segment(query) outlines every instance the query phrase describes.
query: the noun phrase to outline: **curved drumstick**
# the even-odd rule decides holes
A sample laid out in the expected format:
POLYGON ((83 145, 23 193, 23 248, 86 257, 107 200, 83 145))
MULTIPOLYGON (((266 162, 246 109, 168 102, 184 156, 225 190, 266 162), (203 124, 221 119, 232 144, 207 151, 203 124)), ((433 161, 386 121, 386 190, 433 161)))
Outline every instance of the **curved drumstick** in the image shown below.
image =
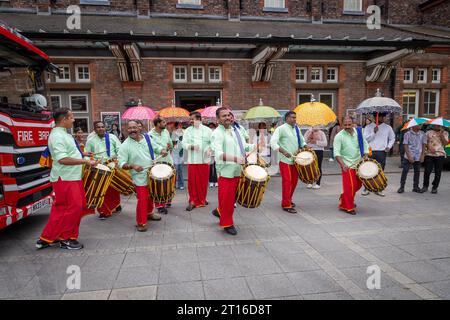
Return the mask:
POLYGON ((144 167, 142 168, 145 170, 147 170, 153 166, 154 164, 155 163, 160 159, 164 157, 165 156, 161 155, 159 156, 152 161, 152 165, 144 167))

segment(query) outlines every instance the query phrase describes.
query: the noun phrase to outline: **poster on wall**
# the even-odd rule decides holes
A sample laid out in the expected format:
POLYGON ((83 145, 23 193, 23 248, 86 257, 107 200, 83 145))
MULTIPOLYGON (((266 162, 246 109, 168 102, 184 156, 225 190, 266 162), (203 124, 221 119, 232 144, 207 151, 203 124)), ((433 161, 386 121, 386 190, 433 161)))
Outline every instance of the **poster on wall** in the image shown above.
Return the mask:
POLYGON ((106 131, 108 131, 108 132, 112 129, 112 125, 114 124, 118 125, 119 131, 121 128, 121 123, 120 112, 101 112, 101 119, 102 121, 105 125, 106 131))

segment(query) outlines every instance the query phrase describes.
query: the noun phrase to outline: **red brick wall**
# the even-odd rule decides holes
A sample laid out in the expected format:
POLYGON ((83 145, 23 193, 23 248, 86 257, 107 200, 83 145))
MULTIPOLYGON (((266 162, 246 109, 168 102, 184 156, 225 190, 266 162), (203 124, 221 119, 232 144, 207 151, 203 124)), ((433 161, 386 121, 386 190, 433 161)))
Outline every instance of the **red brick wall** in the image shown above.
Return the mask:
POLYGON ((389 19, 390 23, 395 24, 421 24, 421 14, 419 10, 418 5, 425 0, 410 0, 406 1, 390 0, 389 3, 389 19))
POLYGON ((32 89, 32 85, 29 79, 25 68, 11 68, 12 75, 4 75, 0 76, 0 96, 5 96, 8 98, 8 102, 14 104, 20 104, 21 100, 20 95, 31 93, 32 89))

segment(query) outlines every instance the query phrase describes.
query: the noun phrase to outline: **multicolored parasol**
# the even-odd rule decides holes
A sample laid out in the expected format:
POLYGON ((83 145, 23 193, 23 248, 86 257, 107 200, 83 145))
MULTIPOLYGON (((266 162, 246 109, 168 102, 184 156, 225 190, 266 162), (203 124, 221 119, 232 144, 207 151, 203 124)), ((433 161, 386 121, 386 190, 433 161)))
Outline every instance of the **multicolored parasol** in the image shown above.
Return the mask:
POLYGON ((401 130, 406 130, 415 126, 424 124, 425 123, 431 119, 425 118, 411 118, 410 120, 405 123, 401 130))
POLYGON ((443 117, 438 117, 438 118, 431 120, 427 121, 426 124, 429 125, 437 125, 446 127, 450 127, 450 121, 442 118, 443 117))
POLYGON ((267 121, 274 122, 278 121, 281 117, 281 115, 277 110, 272 107, 264 105, 262 99, 260 99, 259 105, 251 108, 246 112, 243 118, 243 120, 247 120, 250 122, 262 122, 267 121))
POLYGON ((147 106, 143 106, 141 100, 139 100, 138 105, 138 106, 128 108, 122 115, 122 119, 125 120, 151 120, 155 118, 156 114, 151 108, 147 106))
POLYGON ((215 121, 216 119, 216 110, 221 107, 222 107, 220 99, 216 102, 216 104, 215 106, 211 106, 204 108, 204 109, 201 113, 203 119, 206 120, 211 121, 215 121))
POLYGON ((330 107, 323 103, 317 102, 312 94, 311 98, 311 102, 307 102, 302 104, 298 106, 293 110, 297 115, 297 124, 302 127, 317 127, 322 129, 326 129, 332 126, 336 122, 337 116, 330 107))

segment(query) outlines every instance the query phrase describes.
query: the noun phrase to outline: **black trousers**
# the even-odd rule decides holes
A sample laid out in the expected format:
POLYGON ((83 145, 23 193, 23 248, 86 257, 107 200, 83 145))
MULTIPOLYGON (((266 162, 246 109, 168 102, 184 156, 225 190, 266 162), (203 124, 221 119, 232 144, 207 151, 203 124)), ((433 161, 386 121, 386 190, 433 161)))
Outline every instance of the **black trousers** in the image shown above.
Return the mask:
POLYGON ((211 164, 210 165, 209 182, 212 183, 217 183, 218 181, 216 168, 216 164, 215 162, 211 164))
POLYGON ((318 158, 318 164, 320 172, 320 176, 318 181, 316 182, 318 186, 319 185, 321 184, 322 172, 322 164, 323 160, 324 152, 323 150, 314 150, 318 158))
POLYGON ((383 170, 384 171, 386 163, 386 158, 387 154, 384 150, 382 151, 372 151, 372 156, 370 157, 380 163, 381 166, 383 170))
MULTIPOLYGON (((416 161, 412 164, 414 169, 413 188, 418 190, 419 186, 420 172, 421 165, 420 161, 416 161)), ((409 170, 410 168, 410 163, 407 159, 403 158, 402 163, 403 169, 401 177, 401 187, 404 188, 409 170)))
POLYGON ((435 157, 431 156, 425 156, 425 171, 424 176, 423 187, 428 188, 429 184, 430 176, 434 168, 435 175, 432 184, 433 189, 437 189, 439 186, 441 175, 443 169, 443 165, 445 160, 444 156, 435 157))

